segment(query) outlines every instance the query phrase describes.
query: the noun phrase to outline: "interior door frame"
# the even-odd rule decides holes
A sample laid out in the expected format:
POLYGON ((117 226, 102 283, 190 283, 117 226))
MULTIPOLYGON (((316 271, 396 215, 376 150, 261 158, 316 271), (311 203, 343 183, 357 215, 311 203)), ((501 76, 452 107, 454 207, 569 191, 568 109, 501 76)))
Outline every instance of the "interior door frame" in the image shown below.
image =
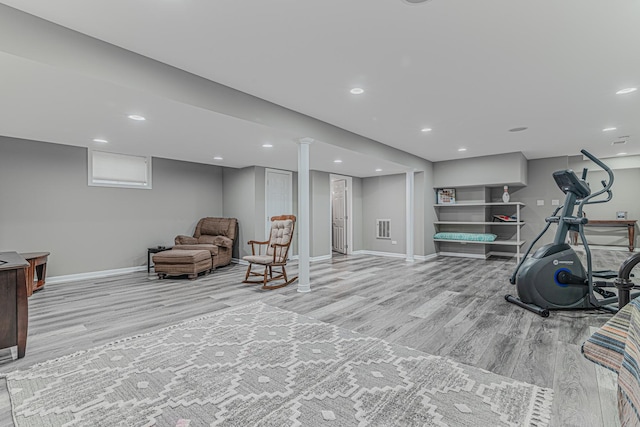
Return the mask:
POLYGON ((330 174, 329 177, 330 181, 329 186, 329 254, 332 255, 333 251, 332 232, 333 226, 333 206, 332 183, 335 180, 346 180, 346 192, 345 199, 347 215, 346 224, 347 231, 346 236, 346 255, 352 254, 353 250, 353 211, 352 207, 353 205, 352 201, 353 185, 352 178, 353 177, 335 174, 330 174))

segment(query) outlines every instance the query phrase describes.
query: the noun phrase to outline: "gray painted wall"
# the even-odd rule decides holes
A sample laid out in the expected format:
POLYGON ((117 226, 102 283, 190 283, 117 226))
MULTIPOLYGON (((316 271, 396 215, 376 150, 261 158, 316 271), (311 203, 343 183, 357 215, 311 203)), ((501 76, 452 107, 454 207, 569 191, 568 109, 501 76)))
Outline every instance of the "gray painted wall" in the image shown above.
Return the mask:
POLYGON ((434 187, 438 188, 447 187, 459 187, 472 185, 477 186, 526 185, 527 167, 527 160, 520 152, 504 154, 438 162, 433 164, 434 182, 434 187))
MULTIPOLYGON (((238 249, 234 251, 234 258, 239 259, 247 255, 251 255, 251 246, 246 243, 250 240, 263 241, 267 239, 266 232, 265 175, 265 167, 254 166, 240 169, 223 168, 224 213, 225 217, 234 217, 238 219, 240 228, 238 249)), ((297 174, 293 172, 293 212, 286 212, 297 215, 297 174)), ((290 254, 297 255, 297 226, 290 254)))
MULTIPOLYGON (((435 228, 432 222, 436 221, 436 213, 433 207, 435 200, 435 195, 434 191, 435 183, 435 164, 431 163, 425 167, 425 172, 416 174, 415 181, 422 181, 422 190, 423 197, 422 206, 424 214, 423 219, 424 228, 423 235, 416 235, 415 239, 424 241, 423 253, 420 253, 416 247, 416 255, 430 255, 435 253, 435 244, 433 241, 433 236, 435 233, 435 228)), ((419 186, 416 183, 416 192, 419 186)), ((418 218, 417 213, 415 218, 418 218)))
MULTIPOLYGON (((568 164, 567 156, 532 160, 528 162, 527 187, 509 187, 511 201, 523 202, 525 206, 520 213, 525 224, 521 229, 521 238, 527 242, 521 250, 526 250, 533 240, 546 224, 544 219, 550 215, 557 206, 552 206, 552 200, 558 200, 562 204, 564 194, 558 189, 552 176, 553 171, 567 168, 568 164), (544 206, 537 206, 537 200, 544 200, 544 206)), ((552 225, 546 235, 536 244, 535 249, 552 241, 556 226, 552 225)), ((491 194, 492 200, 498 200, 501 196, 501 191, 498 187, 491 194)), ((511 251, 507 246, 499 250, 505 252, 511 251)))
MULTIPOLYGON (((601 188, 600 180, 607 178, 605 172, 600 170, 590 161, 584 162, 581 156, 564 157, 530 160, 528 169, 529 185, 512 192, 512 200, 522 201, 527 205, 523 210, 523 218, 527 223, 522 229, 524 238, 529 242, 541 231, 545 224, 544 219, 552 213, 556 206, 552 206, 552 200, 558 200, 561 205, 564 200, 564 195, 555 183, 552 177, 554 171, 570 168, 574 170, 579 177, 583 167, 589 168, 587 180, 593 190, 601 188), (537 200, 543 200, 545 206, 537 206, 537 200)), ((630 159, 605 159, 605 163, 609 164, 614 171, 613 201, 603 204, 587 205, 584 210, 588 218, 595 219, 615 219, 616 211, 627 211, 629 219, 640 219, 640 200, 637 188, 640 178, 640 167, 635 167, 630 159)), ((628 242, 626 229, 620 228, 596 228, 586 227, 585 232, 590 244, 599 245, 606 245, 627 246, 628 242)), ((556 229, 553 224, 547 233, 536 246, 536 248, 552 240, 556 229)))
MULTIPOLYGON (((223 216, 237 218, 239 226, 239 232, 237 248, 234 249, 233 257, 238 259, 251 254, 251 247, 246 243, 250 240, 256 240, 255 220, 256 210, 256 192, 255 167, 249 167, 240 169, 224 168, 222 173, 223 189, 223 216)), ((261 230, 261 235, 265 233, 261 230)))
POLYGON ((172 244, 177 234, 192 234, 199 218, 206 216, 219 216, 223 215, 222 180, 222 167, 153 158, 153 190, 97 187, 87 186, 87 149, 76 147, 0 137, 0 250, 21 252, 50 251, 47 276, 56 276, 146 265, 147 247, 172 244))
POLYGON ((331 231, 330 227, 331 215, 330 209, 331 199, 330 174, 326 172, 316 171, 310 171, 310 186, 311 190, 310 195, 310 241, 311 245, 310 250, 310 256, 314 257, 330 255, 331 237, 331 231))
POLYGON ((363 236, 363 200, 362 179, 360 178, 352 177, 352 214, 353 246, 352 251, 356 251, 364 249, 363 236))
POLYGON ((404 174, 392 175, 366 178, 362 179, 363 211, 362 222, 364 250, 404 254, 406 246, 405 236, 406 232, 406 204, 405 200, 406 190, 406 178, 404 174), (390 227, 391 239, 376 239, 376 219, 391 219, 390 227), (391 244, 395 240, 397 244, 391 244))
MULTIPOLYGON (((425 230, 426 226, 425 217, 425 212, 431 211, 431 205, 427 208, 425 205, 426 198, 425 179, 424 172, 414 173, 414 255, 425 255, 425 230)), ((429 187, 430 193, 432 189, 429 187)), ((431 201, 430 196, 428 201, 431 201)))
POLYGON ((254 215, 253 219, 254 223, 254 230, 255 234, 252 239, 264 241, 268 240, 269 237, 267 231, 267 221, 271 222, 266 215, 266 201, 265 197, 266 185, 266 168, 257 166, 252 168, 254 171, 254 182, 255 194, 253 195, 254 201, 254 215))
MULTIPOLYGON (((640 219, 640 200, 638 188, 640 184, 640 157, 636 156, 625 158, 615 158, 602 160, 614 171, 613 198, 610 202, 585 206, 584 211, 589 219, 616 219, 617 211, 626 211, 628 219, 640 219)), ((596 245, 628 246, 628 236, 626 228, 585 227, 585 233, 589 243, 596 245)), ((602 188, 600 182, 602 180, 608 180, 607 174, 602 170, 589 161, 583 161, 582 156, 571 156, 569 160, 569 167, 579 175, 583 167, 589 168, 587 179, 593 192, 602 188)), ((638 229, 636 225, 636 235, 638 235, 638 229)))

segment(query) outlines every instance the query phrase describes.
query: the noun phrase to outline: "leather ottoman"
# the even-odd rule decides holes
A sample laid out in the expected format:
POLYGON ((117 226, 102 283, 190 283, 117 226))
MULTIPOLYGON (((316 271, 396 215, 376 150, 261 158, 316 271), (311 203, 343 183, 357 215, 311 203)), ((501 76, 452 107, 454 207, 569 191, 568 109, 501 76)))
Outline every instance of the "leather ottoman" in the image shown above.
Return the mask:
POLYGON ((187 275, 189 279, 193 280, 202 272, 208 272, 213 269, 212 256, 210 250, 170 250, 157 253, 153 256, 154 268, 160 279, 171 276, 187 275))

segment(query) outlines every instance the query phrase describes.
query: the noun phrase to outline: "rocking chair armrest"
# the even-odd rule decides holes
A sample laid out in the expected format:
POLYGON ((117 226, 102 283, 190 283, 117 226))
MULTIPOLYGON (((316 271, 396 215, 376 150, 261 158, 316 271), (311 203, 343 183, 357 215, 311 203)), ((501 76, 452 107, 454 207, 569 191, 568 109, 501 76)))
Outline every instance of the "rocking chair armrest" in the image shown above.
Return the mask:
POLYGON ((290 245, 288 244, 284 244, 276 243, 272 243, 274 244, 269 245, 274 248, 277 247, 287 247, 290 245))
POLYGON ((251 240, 247 243, 252 246, 251 247, 252 255, 256 255, 256 245, 258 245, 258 254, 261 254, 263 245, 267 245, 270 241, 261 241, 251 240))
POLYGON ((270 242, 268 241, 259 241, 252 240, 248 241, 248 244, 252 244, 250 245, 257 244, 267 244, 270 242))

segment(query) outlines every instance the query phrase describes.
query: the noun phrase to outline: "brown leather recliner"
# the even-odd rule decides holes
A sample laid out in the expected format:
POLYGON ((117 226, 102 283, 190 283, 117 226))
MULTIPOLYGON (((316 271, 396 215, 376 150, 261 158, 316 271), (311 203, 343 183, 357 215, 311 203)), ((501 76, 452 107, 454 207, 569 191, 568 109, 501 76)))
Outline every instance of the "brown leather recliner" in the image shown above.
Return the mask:
POLYGON ((188 236, 180 235, 175 238, 175 245, 173 249, 199 250, 210 250, 212 256, 213 268, 230 264, 234 245, 236 243, 238 226, 237 219, 233 218, 226 218, 206 217, 199 220, 193 236, 188 236))

